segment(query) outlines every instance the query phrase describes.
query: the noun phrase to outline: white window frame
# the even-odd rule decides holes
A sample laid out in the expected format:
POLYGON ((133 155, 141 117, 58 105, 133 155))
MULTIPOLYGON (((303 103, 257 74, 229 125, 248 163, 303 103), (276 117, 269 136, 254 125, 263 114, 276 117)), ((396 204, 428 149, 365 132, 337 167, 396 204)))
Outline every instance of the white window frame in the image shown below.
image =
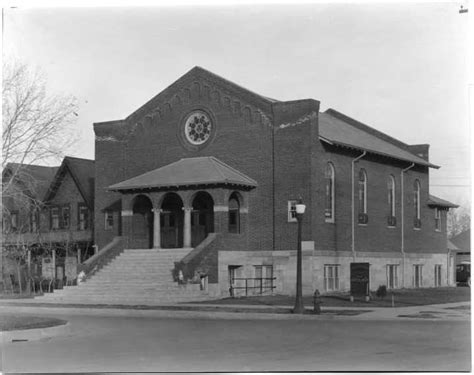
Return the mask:
POLYGON ((435 207, 435 231, 440 232, 441 232, 441 226, 442 222, 441 221, 441 211, 439 208, 435 207))
POLYGON ((104 229, 107 230, 113 230, 114 224, 114 220, 113 211, 105 211, 104 214, 104 229), (112 224, 110 226, 108 219, 110 215, 112 224))
POLYGON ((394 289, 398 288, 399 284, 398 282, 399 276, 398 278, 399 269, 399 265, 397 264, 387 264, 386 268, 387 276, 387 288, 390 289, 394 289))
POLYGON ((359 170, 359 213, 366 214, 367 216, 367 174, 366 170, 362 168, 362 169, 359 170), (361 213, 360 201, 362 197, 364 198, 363 203, 362 211, 361 213), (362 173, 364 177, 363 182, 360 178, 361 174, 362 173), (362 192, 363 196, 361 194, 361 186, 363 187, 362 192))
POLYGON ((296 200, 289 200, 288 203, 288 222, 297 222, 296 213, 296 204, 299 202, 296 200))
POLYGON ((388 201, 390 212, 390 216, 392 217, 396 217, 396 210, 395 212, 396 206, 396 198, 395 183, 395 179, 393 175, 390 175, 388 181, 388 201))
POLYGON ((423 287, 423 265, 419 264, 415 264, 414 266, 413 264, 413 287, 417 288, 422 287, 423 287), (419 273, 419 278, 418 283, 416 277, 417 273, 417 269, 419 270, 418 275, 419 273))
POLYGON ((338 264, 325 264, 324 267, 324 290, 327 292, 339 291, 340 289, 340 265, 338 264), (329 276, 330 272, 332 275, 332 277, 329 276))
POLYGON ((325 194, 326 192, 326 204, 330 198, 330 212, 328 212, 328 207, 325 207, 325 221, 328 223, 335 223, 335 170, 334 166, 330 161, 326 165, 325 175, 326 189, 325 194), (328 181, 330 181, 331 185, 330 187, 330 191, 328 191, 328 181))

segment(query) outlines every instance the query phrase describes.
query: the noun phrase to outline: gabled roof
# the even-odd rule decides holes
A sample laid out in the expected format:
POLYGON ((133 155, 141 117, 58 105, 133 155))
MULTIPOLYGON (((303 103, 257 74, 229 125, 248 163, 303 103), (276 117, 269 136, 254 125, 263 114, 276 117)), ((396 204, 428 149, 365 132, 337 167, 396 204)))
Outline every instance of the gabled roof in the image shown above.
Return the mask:
POLYGON ((110 186, 107 190, 117 191, 172 187, 178 187, 202 185, 234 185, 248 187, 252 188, 257 186, 257 182, 249 177, 217 159, 213 157, 196 157, 194 158, 186 158, 127 180, 110 186))
POLYGON ((264 96, 260 95, 237 84, 222 77, 199 66, 195 66, 182 76, 127 117, 126 120, 132 122, 149 112, 155 107, 157 103, 161 101, 165 102, 171 99, 177 92, 175 88, 180 86, 181 83, 201 78, 212 82, 233 93, 238 96, 243 95, 258 106, 262 106, 265 108, 270 109, 272 103, 278 102, 277 100, 264 96))
POLYGON ((460 206, 445 200, 432 195, 429 195, 428 204, 430 206, 435 207, 452 208, 456 208, 460 206))
POLYGON ((330 144, 349 148, 353 148, 375 154, 434 168, 440 168, 432 164, 407 150, 408 146, 399 141, 346 116, 332 109, 330 109, 319 115, 319 133, 320 139, 330 144))
POLYGON ((450 239, 451 242, 459 249, 458 251, 470 252, 470 243, 471 238, 470 229, 467 230, 458 234, 450 239))
POLYGON ((2 174, 4 179, 8 178, 13 175, 16 180, 23 184, 24 187, 35 199, 42 200, 52 181, 59 167, 54 167, 22 164, 18 163, 8 163, 2 174))
POLYGON ((72 157, 65 157, 54 178, 44 198, 45 202, 52 200, 60 186, 66 173, 69 172, 75 183, 85 202, 91 209, 93 208, 94 194, 95 166, 94 160, 84 159, 72 157))

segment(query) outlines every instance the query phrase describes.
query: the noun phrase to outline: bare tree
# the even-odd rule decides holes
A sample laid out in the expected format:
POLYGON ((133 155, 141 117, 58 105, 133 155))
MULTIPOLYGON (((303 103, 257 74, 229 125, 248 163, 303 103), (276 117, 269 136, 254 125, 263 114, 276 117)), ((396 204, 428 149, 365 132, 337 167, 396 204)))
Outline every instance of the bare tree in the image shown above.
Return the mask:
MULTIPOLYGON (((46 89, 46 80, 44 74, 16 61, 4 62, 3 69, 2 104, 3 114, 2 123, 3 127, 2 148, 2 170, 4 170, 8 163, 17 163, 20 167, 14 169, 13 174, 2 186, 2 194, 9 196, 13 194, 22 194, 22 192, 12 191, 10 184, 14 181, 16 176, 25 172, 20 168, 26 164, 44 164, 60 157, 72 144, 75 138, 72 126, 76 120, 77 112, 77 104, 74 97, 65 95, 48 93, 46 89)), ((21 180, 25 180, 23 175, 21 180)), ((31 190, 31 185, 27 189, 31 190)))
POLYGON ((455 209, 451 209, 448 213, 447 218, 447 224, 448 238, 451 238, 460 233, 470 229, 470 209, 463 206, 461 206, 455 209))
POLYGON ((29 165, 48 164, 55 160, 59 160, 73 143, 76 137, 73 128, 77 114, 77 104, 74 97, 61 94, 54 94, 47 91, 46 79, 43 73, 17 61, 4 61, 3 66, 2 99, 2 108, 3 112, 2 123, 2 197, 1 201, 2 215, 7 224, 15 214, 18 226, 15 231, 4 231, 2 219, 3 247, 4 256, 12 261, 16 266, 19 282, 20 293, 22 292, 21 271, 25 266, 28 249, 31 245, 32 236, 25 233, 29 231, 30 215, 43 210, 42 194, 38 194, 39 191, 44 192, 45 181, 40 181, 29 165))

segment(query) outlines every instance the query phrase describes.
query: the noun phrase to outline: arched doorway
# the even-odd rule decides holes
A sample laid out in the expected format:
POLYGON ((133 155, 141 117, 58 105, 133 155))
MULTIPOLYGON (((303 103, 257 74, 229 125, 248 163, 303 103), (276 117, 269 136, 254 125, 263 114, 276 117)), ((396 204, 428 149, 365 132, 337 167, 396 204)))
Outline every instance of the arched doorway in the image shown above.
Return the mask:
POLYGON ((176 193, 168 193, 164 198, 161 207, 162 210, 160 219, 161 233, 161 248, 179 248, 183 247, 183 204, 181 198, 176 193))
POLYGON ((137 248, 153 248, 153 220, 152 203, 148 197, 144 195, 139 195, 133 199, 132 237, 133 245, 137 248))
POLYGON ((201 243, 206 238, 208 234, 214 231, 214 203, 212 197, 207 192, 200 192, 195 195, 192 203, 191 226, 191 246, 194 247, 201 243))

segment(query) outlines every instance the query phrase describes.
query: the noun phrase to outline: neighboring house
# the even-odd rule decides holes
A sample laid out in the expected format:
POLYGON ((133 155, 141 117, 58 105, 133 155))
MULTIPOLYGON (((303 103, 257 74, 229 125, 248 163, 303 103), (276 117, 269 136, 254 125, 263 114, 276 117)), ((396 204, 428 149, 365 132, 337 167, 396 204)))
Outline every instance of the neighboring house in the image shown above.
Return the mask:
POLYGON ((311 99, 281 101, 261 96, 201 68, 195 67, 163 91, 123 120, 94 124, 96 157, 94 224, 96 242, 101 250, 117 236, 122 236, 126 248, 182 248, 191 251, 183 260, 184 278, 207 277, 210 292, 216 295, 228 295, 230 286, 241 285, 243 278, 252 283, 273 282, 277 293, 295 293, 297 227, 295 204, 301 198, 306 205, 302 231, 303 241, 303 289, 305 293, 344 291, 360 287, 360 280, 365 280, 364 288, 376 289, 381 284, 389 288, 446 286, 453 284, 448 269, 446 213, 454 204, 428 194, 430 168, 440 168, 429 161, 429 145, 408 145, 332 109, 319 112, 319 101, 311 99))
POLYGON ((456 257, 456 265, 462 264, 466 262, 470 262, 471 260, 470 256, 471 252, 470 246, 471 234, 470 235, 471 230, 470 229, 453 236, 449 241, 454 245, 455 249, 456 257))
POLYGON ((9 183, 9 176, 15 175, 15 181, 11 182, 17 187, 10 189, 12 193, 3 197, 3 202, 2 278, 14 275, 8 253, 8 249, 22 247, 29 249, 31 273, 38 276, 63 279, 68 272, 70 277, 75 277, 77 260, 81 261, 92 254, 93 238, 94 176, 95 174, 94 161, 70 157, 65 157, 60 167, 46 167, 30 165, 21 166, 9 164, 3 172, 4 184, 9 183), (14 168, 20 168, 21 173, 13 174, 14 168), (67 267, 67 258, 71 258, 67 267))

